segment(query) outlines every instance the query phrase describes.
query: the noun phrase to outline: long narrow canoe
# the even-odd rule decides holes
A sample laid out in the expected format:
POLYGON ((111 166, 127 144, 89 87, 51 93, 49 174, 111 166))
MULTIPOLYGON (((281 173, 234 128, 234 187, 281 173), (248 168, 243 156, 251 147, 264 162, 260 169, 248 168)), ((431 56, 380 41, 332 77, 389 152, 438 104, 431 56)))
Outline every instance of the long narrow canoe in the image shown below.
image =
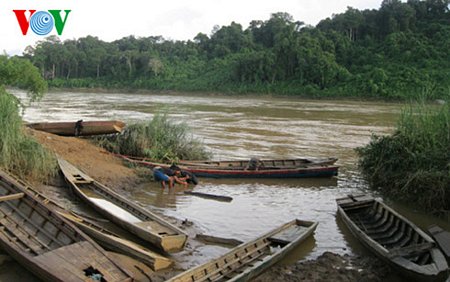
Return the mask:
POLYGON ((114 121, 90 121, 68 122, 49 122, 35 123, 27 124, 27 126, 36 130, 43 131, 54 134, 64 136, 84 136, 99 135, 119 133, 122 131, 126 124, 121 121, 112 120, 114 121))
POLYGON ((448 274, 447 270, 448 266, 445 258, 442 253, 436 245, 432 238, 408 220, 381 202, 369 196, 363 195, 354 196, 350 195, 344 198, 337 199, 338 213, 353 235, 379 257, 388 263, 399 272, 403 275, 411 279, 419 281, 443 281, 447 278, 448 274))
POLYGON ((307 238, 312 235, 318 224, 319 223, 299 220, 293 220, 250 242, 242 244, 220 257, 209 262, 184 272, 168 280, 172 282, 220 281, 246 281, 255 277, 263 271, 278 261, 307 238))
POLYGON ((133 281, 132 275, 109 259, 105 251, 88 237, 40 201, 36 199, 11 178, 7 173, 0 171, 0 246, 12 257, 37 276, 46 281, 93 281, 93 276, 101 277, 106 281, 133 281))
POLYGON ((155 271, 161 270, 171 266, 173 262, 169 259, 154 252, 134 242, 125 239, 107 229, 76 213, 68 211, 58 204, 37 191, 27 183, 11 175, 8 175, 16 182, 11 182, 11 185, 19 186, 33 196, 33 198, 38 200, 51 209, 54 210, 77 226, 81 230, 96 241, 100 245, 106 249, 121 253, 135 258, 145 263, 155 271))
MULTIPOLYGON (((284 169, 304 167, 313 166, 327 166, 335 164, 338 159, 336 158, 325 158, 321 159, 303 158, 297 158, 295 159, 262 159, 258 160, 259 164, 259 169, 284 169)), ((217 161, 204 160, 200 161, 179 161, 178 164, 183 166, 192 167, 200 167, 212 169, 245 169, 249 164, 249 160, 221 160, 217 161)), ((146 161, 146 159, 138 157, 124 156, 129 159, 140 161, 146 161)))
POLYGON ((179 251, 183 249, 187 239, 187 235, 180 229, 161 218, 155 214, 141 207, 122 196, 114 192, 105 186, 97 182, 63 159, 59 158, 58 162, 67 182, 78 196, 103 215, 132 233, 149 242, 161 249, 167 252, 172 252, 179 251))
MULTIPOLYGON (((302 167, 290 168, 264 168, 255 170, 251 170, 240 167, 232 168, 213 168, 198 166, 179 165, 181 169, 188 171, 199 177, 218 178, 300 178, 323 177, 332 177, 338 175, 338 166, 330 165, 322 165, 314 166, 316 165, 302 167)), ((152 162, 143 160, 131 159, 127 157, 121 157, 124 159, 133 163, 134 163, 152 168, 157 167, 170 167, 170 164, 152 162)))

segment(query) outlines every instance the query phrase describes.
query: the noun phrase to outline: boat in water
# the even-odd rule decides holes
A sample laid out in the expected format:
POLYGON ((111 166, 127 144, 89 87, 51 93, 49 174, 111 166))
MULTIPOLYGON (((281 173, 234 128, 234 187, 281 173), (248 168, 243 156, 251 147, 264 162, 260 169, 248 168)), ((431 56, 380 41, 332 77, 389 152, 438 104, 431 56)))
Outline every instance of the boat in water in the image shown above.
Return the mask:
MULTIPOLYGON (((304 161, 302 165, 296 166, 292 166, 293 162, 288 165, 268 166, 263 165, 256 167, 243 166, 243 164, 248 162, 239 161, 232 163, 232 165, 228 166, 224 163, 209 166, 199 163, 180 163, 179 167, 183 170, 187 171, 198 177, 215 178, 303 178, 326 177, 338 176, 338 166, 325 164, 328 163, 334 163, 335 159, 323 161, 325 163, 312 163, 307 165, 304 161)), ((170 168, 171 164, 154 162, 141 158, 122 156, 119 155, 119 157, 133 163, 151 168, 160 167, 170 168)))
POLYGON ((269 267, 276 263, 292 250, 313 234, 318 224, 317 222, 304 221, 296 219, 281 226, 254 240, 240 245, 223 255, 204 264, 188 270, 166 281, 169 282, 182 282, 213 281, 247 281, 257 276, 269 267))
POLYGON ((411 222, 383 203, 378 200, 366 195, 349 196, 337 199, 338 213, 353 235, 363 244, 402 275, 416 281, 444 281, 448 276, 448 266, 445 258, 433 239, 411 222))

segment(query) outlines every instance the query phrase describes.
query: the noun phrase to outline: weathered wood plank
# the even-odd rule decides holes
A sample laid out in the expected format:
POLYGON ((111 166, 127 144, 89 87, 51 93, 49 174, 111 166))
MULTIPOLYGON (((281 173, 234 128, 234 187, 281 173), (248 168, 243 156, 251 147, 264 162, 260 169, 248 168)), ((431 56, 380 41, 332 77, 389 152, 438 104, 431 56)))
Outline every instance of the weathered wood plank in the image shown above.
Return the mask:
POLYGON ((4 196, 0 196, 0 202, 12 200, 19 199, 23 197, 24 197, 24 193, 15 193, 17 194, 12 194, 4 196))
POLYGON ((203 198, 215 200, 220 201, 230 202, 234 199, 232 197, 220 195, 211 194, 199 192, 189 191, 184 191, 184 194, 191 195, 203 198))
POLYGON ((436 241, 440 248, 444 253, 449 260, 450 258, 450 232, 447 231, 443 229, 436 225, 431 225, 433 226, 428 227, 428 230, 432 236, 436 241))

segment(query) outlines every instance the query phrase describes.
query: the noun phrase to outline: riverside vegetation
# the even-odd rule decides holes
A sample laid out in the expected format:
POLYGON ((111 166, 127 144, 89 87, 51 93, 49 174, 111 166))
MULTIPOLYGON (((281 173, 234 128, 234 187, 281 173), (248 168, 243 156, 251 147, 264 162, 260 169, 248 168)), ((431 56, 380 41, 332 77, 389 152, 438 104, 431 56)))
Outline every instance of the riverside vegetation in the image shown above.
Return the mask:
POLYGON ((185 123, 176 123, 170 120, 166 113, 158 113, 148 123, 138 123, 127 126, 122 134, 95 138, 96 143, 111 152, 125 155, 145 157, 158 161, 165 161, 176 162, 179 160, 191 160, 208 159, 210 155, 201 142, 192 135, 190 127, 185 123))
POLYGON ((28 61, 23 59, 13 58, 9 59, 5 56, 0 56, 0 167, 10 170, 20 177, 26 177, 34 180, 41 181, 45 180, 56 172, 56 160, 53 155, 34 139, 24 132, 23 123, 20 114, 20 101, 14 96, 6 92, 4 86, 19 86, 29 91, 29 96, 33 99, 39 99, 43 94, 46 89, 46 83, 41 77, 38 70, 28 61))
POLYGON ((295 20, 288 13, 274 13, 267 21, 253 20, 246 29, 234 22, 227 26, 215 26, 210 35, 199 33, 193 40, 181 41, 166 40, 161 36, 136 37, 131 35, 109 43, 92 36, 61 42, 58 37, 49 37, 26 49, 24 56, 30 59, 48 80, 51 87, 168 90, 238 93, 268 93, 320 97, 333 97, 346 96, 385 99, 408 99, 419 95, 428 88, 427 99, 450 99, 450 21, 449 0, 383 0, 378 10, 360 10, 349 7, 345 13, 337 14, 321 21, 314 27, 295 20))
POLYGON ((391 136, 373 136, 370 144, 357 150, 360 156, 360 166, 364 174, 373 188, 380 189, 383 193, 431 212, 450 212, 450 107, 448 103, 441 106, 427 106, 423 104, 412 105, 404 109, 398 122, 396 130, 391 136))

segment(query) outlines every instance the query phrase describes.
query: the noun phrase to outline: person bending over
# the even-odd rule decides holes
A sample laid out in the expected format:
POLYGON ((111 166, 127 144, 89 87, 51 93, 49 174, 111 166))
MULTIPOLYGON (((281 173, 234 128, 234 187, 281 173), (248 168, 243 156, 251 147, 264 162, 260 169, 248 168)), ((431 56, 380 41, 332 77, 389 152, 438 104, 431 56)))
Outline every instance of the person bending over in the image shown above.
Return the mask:
POLYGON ((155 167, 153 170, 153 174, 154 178, 155 181, 160 182, 163 189, 166 188, 166 183, 168 183, 170 189, 171 188, 174 186, 174 181, 175 173, 172 169, 159 167, 155 167))

